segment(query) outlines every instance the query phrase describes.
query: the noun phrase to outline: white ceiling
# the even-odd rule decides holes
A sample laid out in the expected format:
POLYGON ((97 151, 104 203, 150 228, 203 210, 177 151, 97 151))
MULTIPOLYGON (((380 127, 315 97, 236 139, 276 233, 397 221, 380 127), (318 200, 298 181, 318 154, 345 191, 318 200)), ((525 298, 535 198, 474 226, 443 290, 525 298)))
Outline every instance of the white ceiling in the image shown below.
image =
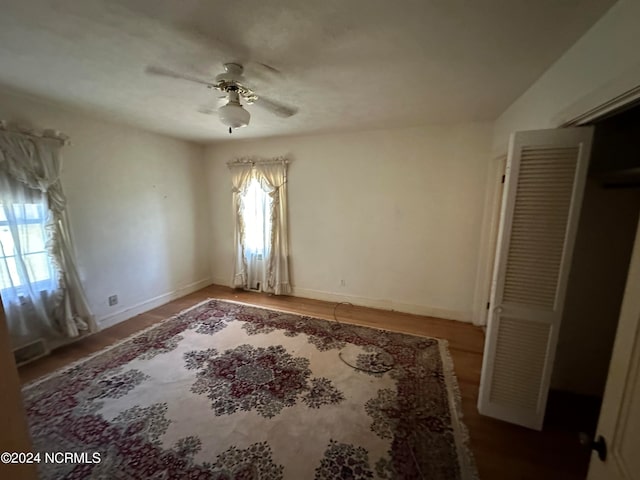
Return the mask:
POLYGON ((439 123, 493 120, 533 82, 613 4, 614 0, 240 0, 218 1, 184 0, 3 0, 0 12, 0 84, 161 133, 197 141, 225 140, 230 137, 217 117, 197 112, 201 106, 215 106, 217 93, 185 81, 149 76, 143 72, 147 65, 162 66, 207 79, 222 71, 222 62, 234 61, 248 64, 246 75, 257 93, 299 108, 298 114, 286 120, 276 117, 255 106, 248 107, 252 115, 251 125, 232 134, 236 138, 439 123), (260 66, 261 62, 278 69, 282 76, 260 66))

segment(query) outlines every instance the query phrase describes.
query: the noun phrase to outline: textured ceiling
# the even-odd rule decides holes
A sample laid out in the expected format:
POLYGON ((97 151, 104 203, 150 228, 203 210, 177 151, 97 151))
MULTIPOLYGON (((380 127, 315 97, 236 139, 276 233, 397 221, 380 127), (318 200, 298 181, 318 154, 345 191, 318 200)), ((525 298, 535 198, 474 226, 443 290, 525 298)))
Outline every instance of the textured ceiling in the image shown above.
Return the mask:
POLYGON ((205 115, 197 110, 216 106, 218 93, 185 81, 145 75, 145 66, 156 65, 208 79, 221 71, 223 62, 235 61, 247 64, 246 76, 257 93, 299 108, 299 113, 288 119, 280 119, 256 106, 248 106, 252 116, 251 124, 230 136, 236 138, 439 123, 493 120, 511 103, 612 5, 614 0, 344 0, 244 0, 224 1, 182 0, 3 0, 0 15, 0 84, 161 133, 197 141, 223 140, 230 137, 215 115, 205 115), (263 63, 279 70, 279 74, 259 64, 263 63))

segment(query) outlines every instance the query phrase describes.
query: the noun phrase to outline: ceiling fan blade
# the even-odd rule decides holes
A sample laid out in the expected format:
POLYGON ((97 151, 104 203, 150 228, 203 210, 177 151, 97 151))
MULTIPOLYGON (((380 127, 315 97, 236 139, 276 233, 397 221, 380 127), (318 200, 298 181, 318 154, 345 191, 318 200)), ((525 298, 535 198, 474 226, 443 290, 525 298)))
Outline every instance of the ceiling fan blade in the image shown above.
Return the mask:
POLYGON ((253 104, 260 106, 265 109, 269 111, 277 116, 282 118, 286 118, 290 117, 294 115, 298 112, 298 108, 289 106, 283 104, 269 99, 262 96, 258 96, 258 98, 253 104))
POLYGON ((146 66, 145 72, 148 74, 162 76, 172 78, 181 79, 193 82, 211 87, 214 87, 214 83, 206 81, 194 76, 177 72, 163 67, 157 66, 146 66))
POLYGON ((260 84, 273 84, 282 82, 286 79, 286 75, 280 70, 272 66, 265 63, 253 61, 248 61, 244 66, 244 74, 246 78, 251 80, 252 83, 257 82, 260 84))
POLYGON ((273 74, 282 76, 284 74, 280 70, 272 66, 265 63, 259 62, 252 62, 270 72, 273 74))

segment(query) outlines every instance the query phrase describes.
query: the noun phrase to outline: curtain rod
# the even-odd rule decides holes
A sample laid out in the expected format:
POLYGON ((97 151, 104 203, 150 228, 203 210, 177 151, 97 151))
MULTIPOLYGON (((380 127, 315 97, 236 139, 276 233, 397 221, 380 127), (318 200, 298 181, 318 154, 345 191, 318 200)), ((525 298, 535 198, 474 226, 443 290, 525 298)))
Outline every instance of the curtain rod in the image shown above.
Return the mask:
POLYGON ((241 157, 228 162, 227 161, 227 166, 242 165, 268 164, 277 164, 281 163, 285 164, 289 164, 291 162, 285 157, 278 157, 269 159, 265 159, 250 157, 241 157))
POLYGON ((70 144, 69 136, 54 129, 45 129, 41 131, 16 125, 10 125, 7 121, 0 120, 0 131, 4 131, 10 133, 15 133, 35 138, 48 139, 56 140, 60 142, 64 145, 70 144))

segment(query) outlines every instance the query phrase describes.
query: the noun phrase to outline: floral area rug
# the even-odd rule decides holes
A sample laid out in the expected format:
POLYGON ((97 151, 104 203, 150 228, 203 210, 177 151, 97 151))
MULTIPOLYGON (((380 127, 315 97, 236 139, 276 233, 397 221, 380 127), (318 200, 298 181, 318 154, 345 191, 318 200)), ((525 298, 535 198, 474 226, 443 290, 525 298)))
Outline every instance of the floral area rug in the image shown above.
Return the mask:
POLYGON ((25 387, 23 391, 35 452, 100 452, 100 463, 40 463, 42 479, 239 479, 394 479, 465 480, 478 478, 467 443, 466 428, 460 423, 459 395, 445 341, 332 322, 220 300, 209 300, 65 369, 25 387), (351 350, 356 369, 341 360, 340 352, 351 350))

